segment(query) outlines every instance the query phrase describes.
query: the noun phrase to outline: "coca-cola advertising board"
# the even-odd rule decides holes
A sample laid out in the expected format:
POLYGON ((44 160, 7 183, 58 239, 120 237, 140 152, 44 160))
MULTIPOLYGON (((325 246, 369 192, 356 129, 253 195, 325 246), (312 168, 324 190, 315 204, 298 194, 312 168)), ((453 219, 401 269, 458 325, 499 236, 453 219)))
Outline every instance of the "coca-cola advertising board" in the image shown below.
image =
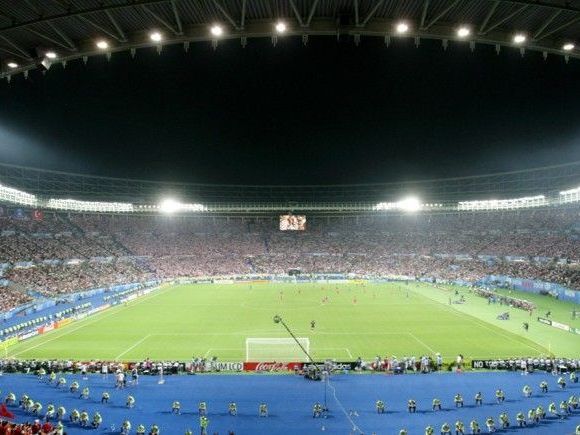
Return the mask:
POLYGON ((257 372, 255 373, 264 372, 283 372, 299 370, 303 369, 304 363, 300 362, 244 362, 244 371, 257 372))

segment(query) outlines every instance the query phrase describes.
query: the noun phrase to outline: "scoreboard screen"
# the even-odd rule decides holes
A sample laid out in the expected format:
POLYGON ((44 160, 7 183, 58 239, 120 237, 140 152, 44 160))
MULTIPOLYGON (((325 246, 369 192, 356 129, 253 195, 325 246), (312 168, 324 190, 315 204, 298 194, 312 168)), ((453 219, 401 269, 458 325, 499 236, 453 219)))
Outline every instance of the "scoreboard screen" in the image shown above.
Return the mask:
POLYGON ((281 231, 304 231, 306 228, 306 216, 300 215, 295 215, 290 214, 286 215, 280 215, 279 227, 281 231))

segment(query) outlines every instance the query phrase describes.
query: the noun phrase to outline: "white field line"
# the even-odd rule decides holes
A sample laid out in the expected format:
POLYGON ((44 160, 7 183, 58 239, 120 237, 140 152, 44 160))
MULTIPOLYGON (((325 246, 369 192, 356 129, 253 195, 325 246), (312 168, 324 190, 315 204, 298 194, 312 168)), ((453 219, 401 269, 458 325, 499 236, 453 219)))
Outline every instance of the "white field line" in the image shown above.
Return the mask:
POLYGON ((435 354, 436 352, 436 351, 421 340, 411 332, 408 332, 409 335, 420 344, 423 346, 432 353, 435 354))
POLYGON ((435 304, 445 307, 448 311, 455 315, 463 318, 474 323, 483 328, 495 334, 503 337, 518 344, 526 346, 533 350, 537 352, 543 353, 546 349, 541 349, 528 344, 517 340, 511 336, 501 332, 493 329, 488 326, 482 321, 466 313, 464 313, 453 307, 450 307, 443 303, 429 298, 420 294, 415 292, 415 293, 424 298, 431 301, 435 304))
POLYGON ((120 357, 124 355, 142 343, 152 335, 150 334, 147 335, 125 350, 115 357, 115 361, 118 361, 120 357))
MULTIPOLYGON (((83 319, 79 321, 82 325, 72 329, 65 328, 65 332, 49 339, 43 341, 33 346, 28 347, 21 351, 8 356, 15 357, 36 348, 70 334, 103 319, 110 317, 124 311, 125 310, 121 309, 108 313, 105 311, 83 319)), ((167 292, 174 287, 168 287, 167 289, 156 292, 150 296, 146 296, 141 299, 129 304, 129 306, 134 306, 167 292)), ((51 331, 52 332, 59 332, 59 329, 51 331)), ((120 305, 119 305, 116 307, 125 307, 120 305)))

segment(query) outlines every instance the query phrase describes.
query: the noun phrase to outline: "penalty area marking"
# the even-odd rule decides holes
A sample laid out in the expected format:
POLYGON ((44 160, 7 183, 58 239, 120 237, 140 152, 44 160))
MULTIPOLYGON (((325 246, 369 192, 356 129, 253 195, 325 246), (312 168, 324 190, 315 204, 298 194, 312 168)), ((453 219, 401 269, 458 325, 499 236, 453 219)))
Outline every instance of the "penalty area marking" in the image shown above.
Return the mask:
POLYGON ((136 347, 141 344, 153 334, 148 334, 131 346, 121 353, 115 357, 115 361, 118 361, 120 357, 124 355, 136 347))
POLYGON ((420 344, 423 346, 432 353, 435 354, 436 352, 436 351, 421 340, 411 332, 408 332, 409 337, 410 336, 420 344))

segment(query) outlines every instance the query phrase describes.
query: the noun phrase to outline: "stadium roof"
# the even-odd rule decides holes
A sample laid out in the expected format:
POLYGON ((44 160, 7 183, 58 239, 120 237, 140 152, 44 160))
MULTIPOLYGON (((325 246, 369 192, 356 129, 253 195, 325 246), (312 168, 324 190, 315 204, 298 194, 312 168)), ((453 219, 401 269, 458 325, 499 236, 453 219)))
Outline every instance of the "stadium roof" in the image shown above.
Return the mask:
POLYGON ((420 180, 385 183, 346 185, 226 185, 171 182, 104 177, 37 169, 0 163, 0 193, 3 186, 25 192, 43 198, 57 198, 71 200, 128 202, 136 204, 154 204, 168 196, 187 203, 218 204, 240 204, 243 210, 254 204, 277 203, 291 210, 301 204, 360 204, 373 205, 380 203, 387 205, 410 196, 417 196, 427 203, 456 204, 463 201, 509 199, 544 195, 551 198, 559 198, 560 193, 574 188, 576 200, 580 191, 580 161, 559 165, 523 170, 467 177, 455 177, 432 180, 420 180))
POLYGON ((389 45, 396 37, 412 37, 417 45, 424 39, 441 39, 443 47, 462 39, 474 49, 479 44, 492 44, 498 51, 503 45, 545 53, 580 58, 580 1, 531 0, 34 0, 0 0, 0 78, 33 69, 49 67, 51 63, 87 58, 93 55, 131 50, 143 47, 180 43, 186 47, 190 42, 211 41, 215 44, 220 39, 239 39, 243 46, 249 38, 260 37, 271 38, 274 44, 283 28, 275 25, 281 21, 285 24, 284 34, 301 37, 305 45, 310 37, 322 35, 350 38, 357 44, 361 37, 381 37, 389 45), (408 25, 407 31, 399 26, 402 21, 408 25), (158 32, 157 37, 152 40, 151 32, 158 32), (461 26, 464 33, 457 34, 461 26), (222 29, 211 28, 218 24, 222 29))

